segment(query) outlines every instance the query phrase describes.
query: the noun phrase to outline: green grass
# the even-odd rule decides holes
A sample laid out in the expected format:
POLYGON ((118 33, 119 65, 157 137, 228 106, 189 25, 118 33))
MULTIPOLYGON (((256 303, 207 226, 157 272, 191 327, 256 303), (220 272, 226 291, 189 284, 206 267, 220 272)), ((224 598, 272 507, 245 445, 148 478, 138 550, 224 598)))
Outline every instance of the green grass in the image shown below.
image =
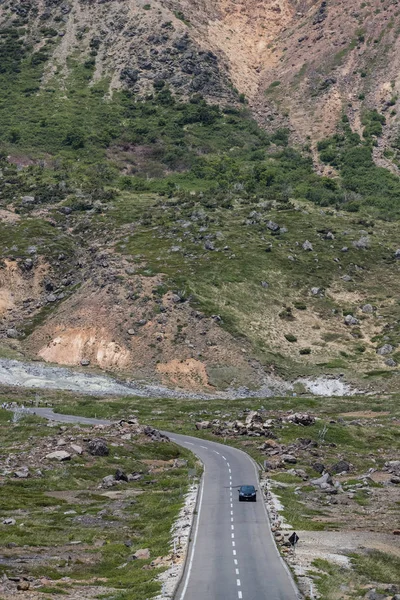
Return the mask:
MULTIPOLYGON (((149 547, 152 559, 168 554, 171 534, 171 527, 182 505, 188 482, 188 468, 195 468, 200 473, 192 454, 171 443, 155 443, 148 440, 139 440, 134 436, 133 441, 110 446, 110 453, 108 457, 75 456, 67 463, 41 463, 42 476, 38 477, 32 468, 29 479, 15 479, 10 475, 5 477, 0 488, 0 508, 3 518, 14 515, 18 524, 0 529, 0 543, 5 549, 8 544, 15 544, 17 548, 24 548, 24 554, 40 550, 42 556, 53 555, 58 547, 70 546, 71 542, 79 541, 78 551, 87 558, 72 561, 49 560, 47 564, 39 567, 23 566, 24 575, 45 576, 55 581, 65 576, 84 583, 89 579, 101 578, 101 585, 122 590, 118 597, 135 600, 151 597, 160 591, 160 585, 155 579, 160 570, 142 570, 145 561, 131 561, 130 557, 138 548, 149 547), (142 481, 120 485, 118 489, 135 489, 139 494, 122 501, 113 501, 104 496, 98 486, 104 476, 114 473, 118 467, 128 473, 137 471, 145 473, 142 481), (150 474, 147 460, 167 460, 185 457, 189 466, 150 474), (63 493, 64 498, 48 495, 57 491, 63 493), (131 548, 123 543, 126 538, 132 541, 131 548), (93 544, 99 540, 104 542, 99 548, 93 544), (127 566, 122 569, 117 568, 126 562, 127 566), (99 517, 100 511, 104 511, 103 517, 99 517)), ((0 431, 3 452, 12 453, 23 460, 29 446, 36 447, 50 439, 59 434, 59 428, 49 429, 47 423, 35 417, 24 417, 16 424, 10 424, 10 412, 0 409, 0 431)), ((50 584, 41 589, 44 594, 65 594, 64 585, 56 586, 50 584)), ((62 436, 77 435, 77 430, 71 427, 62 436)), ((11 573, 12 569, 4 565, 5 572, 11 573)), ((42 451, 43 455, 49 451, 45 445, 42 451)), ((5 564, 9 560, 6 551, 5 564)))
POLYGON ((376 550, 372 550, 367 553, 352 555, 352 564, 354 569, 357 573, 378 583, 398 583, 398 576, 400 569, 400 560, 397 556, 376 550))

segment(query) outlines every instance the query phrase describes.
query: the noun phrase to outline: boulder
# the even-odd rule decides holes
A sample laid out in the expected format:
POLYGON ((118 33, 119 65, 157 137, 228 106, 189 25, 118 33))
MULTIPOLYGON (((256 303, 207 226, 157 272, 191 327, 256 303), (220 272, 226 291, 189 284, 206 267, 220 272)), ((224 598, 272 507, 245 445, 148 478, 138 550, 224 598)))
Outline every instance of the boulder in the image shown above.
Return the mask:
POLYGON ((333 481, 331 475, 328 473, 324 473, 320 478, 312 480, 310 480, 311 484, 322 489, 326 489, 327 487, 331 486, 333 481))
POLYGON ((353 241, 353 246, 358 249, 368 249, 370 245, 370 241, 368 236, 362 236, 359 240, 353 241))
POLYGON ((200 421, 202 422, 197 422, 195 426, 197 430, 207 429, 211 428, 211 422, 209 421, 200 421))
POLYGON ((302 245, 303 250, 308 251, 313 251, 313 246, 310 241, 306 240, 302 245))
POLYGON ((81 455, 83 451, 83 448, 80 446, 75 444, 71 444, 71 449, 79 455, 81 455))
POLYGON ((16 524, 16 520, 13 518, 5 518, 2 522, 3 525, 14 525, 16 524))
POLYGON ((397 365, 397 363, 393 358, 389 358, 385 360, 385 364, 390 367, 396 367, 397 365))
POLYGON ((17 584, 17 590, 20 591, 28 591, 30 588, 30 583, 27 581, 22 581, 17 584))
POLYGON ((102 486, 106 488, 108 488, 113 487, 116 483, 114 475, 107 475, 109 476, 105 476, 102 481, 102 486))
POLYGON ((20 469, 15 471, 14 473, 14 477, 23 479, 24 478, 28 478, 29 476, 29 468, 27 467, 21 467, 20 469))
POLYGON ((349 463, 343 460, 340 460, 329 468, 329 472, 333 474, 337 474, 350 471, 350 467, 351 468, 349 463))
POLYGON ((279 230, 280 228, 278 224, 270 220, 267 224, 267 228, 271 231, 275 232, 279 230))
POLYGON ((96 456, 108 456, 109 454, 109 449, 105 440, 101 439, 93 439, 95 440, 91 440, 88 444, 88 451, 91 455, 96 456))
POLYGON ((295 413, 293 414, 288 416, 287 419, 290 422, 301 425, 306 426, 313 425, 315 422, 315 417, 307 413, 295 413))
POLYGON ((286 463, 291 464, 295 464, 297 463, 297 459, 294 455, 290 454, 285 454, 282 456, 282 460, 286 463))
POLYGON ((17 330, 12 328, 9 329, 8 328, 6 332, 7 338, 16 339, 19 337, 19 334, 17 330))
POLYGON ((361 309, 363 313, 368 314, 374 313, 373 312, 373 306, 370 304, 364 304, 361 309))
POLYGON ((394 349, 392 345, 390 344, 384 344, 384 345, 378 348, 377 350, 377 354, 383 356, 390 354, 394 349))
POLYGON ((135 552, 132 557, 135 560, 146 560, 150 558, 150 551, 147 547, 146 549, 140 549, 135 552))
POLYGON ((84 358, 80 361, 80 365, 83 366, 89 366, 90 364, 90 360, 86 358, 84 358))
POLYGON ((56 460, 60 462, 69 460, 71 459, 71 455, 70 453, 63 450, 58 450, 60 451, 55 451, 46 455, 46 459, 52 460, 56 460))
POLYGON ((317 472, 321 474, 323 473, 325 469, 325 465, 324 464, 319 462, 316 462, 311 465, 313 469, 317 472))
POLYGON ((121 481, 128 482, 128 477, 121 469, 117 469, 114 477, 115 481, 121 481))
POLYGON ((400 260, 400 248, 396 250, 394 254, 395 259, 400 260))
POLYGON ((359 321, 353 315, 349 314, 344 318, 344 323, 348 326, 354 326, 359 324, 359 321))

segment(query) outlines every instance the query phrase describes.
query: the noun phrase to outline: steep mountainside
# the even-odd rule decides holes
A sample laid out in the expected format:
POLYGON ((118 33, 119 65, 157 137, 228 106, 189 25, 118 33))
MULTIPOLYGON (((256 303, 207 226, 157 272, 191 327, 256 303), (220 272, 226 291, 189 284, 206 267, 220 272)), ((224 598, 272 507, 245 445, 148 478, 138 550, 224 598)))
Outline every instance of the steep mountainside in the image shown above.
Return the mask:
POLYGON ((333 2, 178 1, 8 1, 1 5, 0 56, 0 289, 1 347, 2 355, 36 357, 55 363, 95 366, 193 388, 262 385, 266 378, 345 373, 360 386, 384 378, 389 390, 397 382, 400 338, 398 220, 400 212, 400 182, 397 175, 397 21, 396 4, 387 2, 357 4, 333 2))

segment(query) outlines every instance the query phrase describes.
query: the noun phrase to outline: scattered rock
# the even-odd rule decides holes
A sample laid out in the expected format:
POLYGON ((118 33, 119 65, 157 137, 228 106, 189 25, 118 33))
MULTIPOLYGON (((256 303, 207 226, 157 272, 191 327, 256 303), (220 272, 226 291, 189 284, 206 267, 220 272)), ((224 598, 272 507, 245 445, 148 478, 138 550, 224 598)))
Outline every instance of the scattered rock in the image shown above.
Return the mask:
POLYGON ((366 305, 362 306, 362 309, 361 309, 363 313, 369 314, 373 313, 373 306, 370 304, 364 304, 366 305))
POLYGON ((27 581, 21 581, 21 582, 17 584, 17 590, 20 591, 28 591, 30 588, 30 583, 27 581))
POLYGON ((13 518, 7 518, 2 521, 3 526, 4 525, 14 525, 16 524, 16 520, 13 518))
POLYGON ((197 422, 196 425, 195 424, 197 430, 207 429, 211 428, 211 422, 209 421, 200 421, 202 422, 197 422))
POLYGON ((52 460, 56 460, 62 462, 62 461, 66 461, 71 459, 71 454, 65 451, 61 450, 46 454, 46 459, 52 460))
POLYGON ((80 446, 75 444, 71 444, 71 449, 79 455, 81 455, 83 452, 83 448, 80 446))
POLYGON ((16 339, 19 337, 19 334, 17 330, 15 329, 7 329, 6 333, 7 337, 7 338, 16 339))
POLYGON ((290 454, 285 454, 282 456, 282 460, 286 463, 291 464, 295 464, 297 463, 297 459, 294 455, 290 454))
POLYGON ((315 417, 307 413, 295 413, 287 417, 287 421, 297 424, 305 426, 313 425, 315 422, 315 417))
POLYGON ((308 251, 313 251, 313 246, 310 241, 306 240, 302 245, 303 250, 308 251))
POLYGON ((27 467, 23 467, 14 472, 14 477, 23 479, 29 477, 29 468, 27 467))
POLYGON ((358 240, 353 242, 353 246, 358 249, 368 249, 370 245, 370 242, 368 236, 363 236, 358 240))
POLYGON ((400 484, 400 477, 396 476, 392 476, 390 479, 390 482, 397 485, 398 484, 400 484))
POLYGON ((397 362, 392 358, 388 358, 385 362, 386 365, 390 367, 395 367, 397 366, 397 362))
POLYGON ((80 361, 81 366, 89 366, 90 364, 90 360, 85 358, 80 361))
POLYGON ((107 475, 109 476, 105 476, 102 481, 102 486, 106 488, 109 488, 114 486, 116 482, 114 476, 115 475, 107 475))
POLYGON ((140 549, 135 552, 132 557, 134 559, 142 560, 146 560, 150 558, 150 551, 147 547, 146 549, 140 549))
POLYGON ((398 249, 396 250, 394 255, 395 259, 400 260, 400 249, 398 249))
POLYGON ((359 320, 352 315, 350 314, 348 314, 344 319, 344 323, 348 326, 354 326, 359 324, 359 320))
POLYGON ((350 471, 350 464, 343 460, 341 460, 330 467, 329 472, 333 474, 337 474, 350 471))
POLYGON ((105 440, 101 439, 93 439, 95 440, 91 440, 88 444, 88 451, 91 455, 96 456, 108 456, 109 454, 109 449, 105 440))
POLYGON ((271 221, 268 221, 267 225, 266 225, 269 230, 275 232, 279 230, 280 228, 278 224, 270 220, 271 221))
POLYGON ((384 345, 378 348, 377 350, 377 354, 383 356, 384 356, 391 353, 394 349, 392 345, 390 344, 384 344, 384 345))
POLYGON ((115 481, 121 481, 128 482, 128 477, 121 469, 117 469, 114 477, 115 481))
POLYGON ((322 463, 316 462, 311 465, 313 469, 317 472, 321 474, 325 471, 325 465, 322 463))

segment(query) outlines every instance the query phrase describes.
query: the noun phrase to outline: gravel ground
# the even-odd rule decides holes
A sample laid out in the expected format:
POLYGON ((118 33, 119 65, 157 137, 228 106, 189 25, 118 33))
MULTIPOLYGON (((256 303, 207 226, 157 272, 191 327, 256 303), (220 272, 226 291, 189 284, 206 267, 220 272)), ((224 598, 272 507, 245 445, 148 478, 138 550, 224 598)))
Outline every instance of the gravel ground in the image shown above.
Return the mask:
MULTIPOLYGON (((188 399, 210 399, 214 398, 233 399, 257 397, 263 398, 275 395, 287 395, 292 393, 293 385, 272 376, 260 389, 253 391, 247 388, 229 389, 223 392, 216 391, 211 394, 197 394, 186 391, 174 390, 164 386, 132 381, 120 381, 111 377, 88 373, 62 367, 49 366, 42 363, 25 363, 14 360, 0 359, 0 384, 33 388, 67 390, 86 394, 101 395, 133 396, 146 398, 157 397, 188 399)), ((308 379, 299 380, 313 395, 329 396, 338 396, 356 394, 349 386, 339 379, 320 377, 314 380, 308 379)))

